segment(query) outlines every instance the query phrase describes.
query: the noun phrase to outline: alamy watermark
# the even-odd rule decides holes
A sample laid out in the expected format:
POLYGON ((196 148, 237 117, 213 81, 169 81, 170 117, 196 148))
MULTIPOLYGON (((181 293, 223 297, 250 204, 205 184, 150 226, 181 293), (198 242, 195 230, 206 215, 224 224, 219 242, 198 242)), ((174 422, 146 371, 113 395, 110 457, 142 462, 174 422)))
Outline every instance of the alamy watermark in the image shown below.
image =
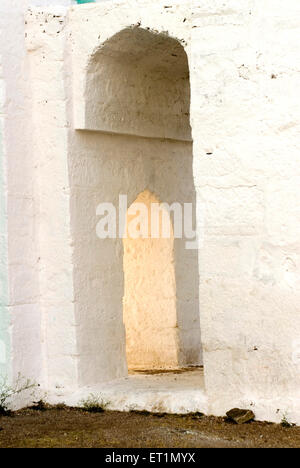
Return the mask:
POLYGON ((175 202, 171 204, 166 203, 152 202, 149 205, 142 202, 135 202, 128 207, 128 202, 127 195, 119 195, 119 202, 117 207, 112 203, 100 203, 97 207, 96 214, 101 217, 97 224, 96 230, 98 238, 103 239, 109 238, 113 239, 117 238, 146 239, 166 239, 170 238, 181 239, 185 239, 185 247, 189 250, 194 250, 199 248, 202 237, 201 235, 204 222, 203 211, 198 209, 197 216, 197 224, 194 216, 193 203, 183 203, 175 202))

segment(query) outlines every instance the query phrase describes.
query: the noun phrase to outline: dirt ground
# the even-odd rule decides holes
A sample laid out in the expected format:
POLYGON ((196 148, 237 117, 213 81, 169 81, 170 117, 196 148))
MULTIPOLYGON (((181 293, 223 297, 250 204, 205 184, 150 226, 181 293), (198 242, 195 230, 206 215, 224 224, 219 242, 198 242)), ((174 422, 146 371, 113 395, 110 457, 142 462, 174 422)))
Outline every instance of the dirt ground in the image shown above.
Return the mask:
POLYGON ((0 448, 74 448, 78 447, 87 448, 181 448, 238 448, 275 447, 300 448, 300 427, 284 427, 270 423, 254 422, 239 426, 220 418, 208 417, 200 415, 159 415, 144 413, 127 413, 106 411, 101 413, 91 413, 78 409, 63 407, 59 408, 50 408, 45 410, 27 409, 14 413, 10 416, 0 416, 0 448))

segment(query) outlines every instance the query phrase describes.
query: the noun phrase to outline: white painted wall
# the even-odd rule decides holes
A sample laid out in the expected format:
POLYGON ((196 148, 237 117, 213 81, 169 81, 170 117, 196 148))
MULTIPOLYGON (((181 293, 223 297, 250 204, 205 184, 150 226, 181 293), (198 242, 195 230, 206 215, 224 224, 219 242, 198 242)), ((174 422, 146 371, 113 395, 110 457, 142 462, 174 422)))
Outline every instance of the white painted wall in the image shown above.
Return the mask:
POLYGON ((3 288, 9 287, 6 300, 8 308, 6 323, 5 340, 6 346, 11 348, 13 359, 8 359, 6 369, 3 368, 2 374, 13 378, 20 374, 37 382, 42 382, 45 378, 46 368, 43 349, 45 342, 44 338, 40 305, 39 274, 39 261, 37 227, 38 199, 36 187, 37 182, 35 161, 33 155, 31 94, 27 53, 25 49, 25 14, 29 5, 69 5, 70 1, 56 0, 37 1, 19 0, 0 0, 0 33, 1 37, 0 52, 2 59, 0 86, 1 101, 3 170, 6 175, 8 188, 5 194, 8 216, 8 222, 5 228, 2 212, 1 227, 9 234, 6 250, 8 278, 5 278, 5 267, 1 269, 3 276, 1 283, 3 288))
MULTIPOLYGON (((22 37, 24 32, 19 3, 13 11, 11 2, 1 1, 1 18, 9 18, 5 44, 1 44, 4 80, 10 85, 6 95, 6 137, 10 144, 6 153, 8 174, 11 299, 12 331, 16 345, 14 353, 15 368, 39 377, 45 369, 51 386, 70 385, 92 378, 92 366, 88 348, 83 368, 79 363, 77 343, 84 347, 85 328, 81 330, 77 319, 84 310, 75 298, 80 284, 80 274, 73 265, 81 255, 79 246, 74 245, 74 214, 72 178, 82 173, 79 160, 86 154, 81 148, 97 145, 93 150, 109 156, 113 137, 74 132, 72 128, 72 104, 78 117, 84 112, 87 61, 106 38, 133 24, 168 32, 186 43, 191 73, 191 120, 194 145, 193 170, 199 208, 205 206, 206 232, 200 255, 200 305, 206 386, 211 414, 222 414, 232 406, 251 406, 259 419, 280 420, 284 412, 293 421, 300 423, 299 392, 300 382, 298 345, 300 329, 299 298, 299 143, 298 139, 299 111, 296 98, 299 86, 299 2, 292 0, 283 3, 278 0, 247 0, 243 3, 227 0, 226 7, 220 2, 175 2, 173 8, 164 8, 161 2, 133 2, 83 6, 71 12, 66 27, 63 18, 53 18, 45 34, 40 26, 43 13, 31 21, 27 28, 35 130, 31 141, 30 93, 26 85, 27 72, 22 37), (37 219, 39 228, 38 243, 34 231, 37 219), (72 34, 66 47, 64 39, 67 32, 72 34), (60 242, 53 241, 57 230, 60 234, 60 242), (71 172, 77 159, 78 171, 71 172), (24 224, 23 212, 30 221, 24 224), (45 96, 49 97, 49 106, 44 103, 45 96)), ((119 146, 131 150, 132 142, 123 137, 119 146)), ((109 263, 111 245, 107 250, 109 263)), ((107 359, 107 370, 112 369, 107 359)))
MULTIPOLYGON (((148 187, 162 196, 165 201, 172 203, 176 194, 184 202, 195 201, 192 174, 192 148, 190 143, 173 142, 107 135, 93 132, 75 132, 68 124, 72 121, 71 108, 65 107, 71 90, 69 83, 71 69, 68 62, 62 62, 65 30, 64 18, 58 14, 34 12, 28 14, 27 45, 32 65, 32 82, 36 162, 39 175, 38 187, 40 200, 39 223, 40 281, 42 316, 46 343, 45 356, 47 363, 47 377, 50 388, 92 384, 127 375, 124 328, 122 314, 123 282, 122 240, 100 241, 96 236, 96 206, 103 201, 118 202, 119 193, 127 194, 129 204, 143 190, 148 187), (65 158, 55 156, 68 150, 68 167, 65 158), (164 183, 167 172, 169 184, 164 183)), ((197 255, 188 255, 177 241, 176 260, 181 267, 176 270, 178 277, 178 315, 180 322, 181 361, 187 363, 199 363, 200 355, 199 318, 197 300, 197 255), (190 261, 189 271, 192 276, 186 296, 183 285, 190 277, 182 272, 190 261), (197 327, 193 330, 193 320, 197 327)))
POLYGON ((0 62, 0 378, 11 377, 10 373, 11 369, 11 342, 9 328, 8 293, 8 248, 7 215, 7 179, 5 153, 4 131, 4 114, 5 84, 3 79, 2 58, 1 55, 0 62))
POLYGON ((299 84, 299 3, 293 0, 283 3, 278 1, 228 2, 225 8, 215 2, 194 9, 191 68, 196 71, 192 76, 192 123, 194 139, 194 172, 199 204, 206 207, 206 227, 205 240, 199 256, 200 274, 200 304, 207 391, 213 413, 220 414, 227 408, 234 405, 251 407, 260 419, 280 420, 284 411, 291 419, 299 422, 299 393, 300 385, 299 360, 295 359, 295 351, 300 329, 299 298, 299 247, 298 243, 299 221, 299 141, 298 137, 299 111, 295 98, 299 84))

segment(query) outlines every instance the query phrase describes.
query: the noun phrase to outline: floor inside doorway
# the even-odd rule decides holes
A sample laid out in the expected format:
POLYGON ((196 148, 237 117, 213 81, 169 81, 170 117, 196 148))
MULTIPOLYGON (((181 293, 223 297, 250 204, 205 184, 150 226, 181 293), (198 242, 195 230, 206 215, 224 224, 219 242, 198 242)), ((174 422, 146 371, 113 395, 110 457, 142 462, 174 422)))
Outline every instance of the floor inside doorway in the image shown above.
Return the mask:
POLYGON ((82 388, 73 394, 68 396, 64 395, 57 395, 53 402, 63 402, 70 406, 78 406, 80 402, 92 394, 101 397, 103 401, 108 403, 107 409, 122 411, 146 411, 160 413, 175 413, 180 414, 200 412, 206 413, 207 409, 207 402, 205 393, 203 368, 199 367, 166 371, 158 370, 146 370, 130 371, 128 377, 92 387, 86 387, 82 388))

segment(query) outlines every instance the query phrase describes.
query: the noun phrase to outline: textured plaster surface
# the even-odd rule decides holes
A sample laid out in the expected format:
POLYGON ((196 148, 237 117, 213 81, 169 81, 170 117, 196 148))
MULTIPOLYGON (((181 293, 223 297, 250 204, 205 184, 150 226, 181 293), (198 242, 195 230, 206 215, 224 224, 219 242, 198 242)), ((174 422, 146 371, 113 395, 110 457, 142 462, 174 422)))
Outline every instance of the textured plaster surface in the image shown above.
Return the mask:
POLYGON ((3 113, 4 95, 5 91, 4 87, 2 65, 0 55, 0 88, 1 92, 0 107, 0 378, 11 377, 10 366, 10 339, 9 324, 10 324, 8 308, 8 275, 7 232, 7 192, 6 169, 4 157, 3 125, 4 117, 3 113))
POLYGON ((194 27, 192 31, 192 69, 196 70, 192 77, 192 122, 194 141, 194 174, 198 200, 206 209, 205 239, 199 256, 200 276, 200 303, 206 385, 212 412, 220 415, 226 407, 243 405, 253 409, 260 419, 280 420, 284 412, 299 423, 299 394, 300 386, 299 359, 295 359, 300 327, 299 300, 299 183, 299 142, 298 137, 299 113, 293 97, 299 84, 299 44, 296 38, 299 32, 299 4, 293 0, 286 3, 266 2, 228 2, 226 10, 215 3, 194 9, 194 27))
MULTIPOLYGON (((108 201, 117 204, 119 193, 127 194, 129 204, 147 186, 168 202, 179 201, 195 202, 192 175, 191 144, 138 138, 134 136, 124 137, 92 132, 76 132, 68 129, 71 109, 66 107, 67 98, 71 91, 69 62, 64 54, 65 21, 62 10, 57 9, 53 12, 31 11, 27 16, 27 45, 33 68, 37 68, 39 72, 32 77, 33 105, 35 109, 36 154, 39 173, 40 211, 39 231, 41 300, 43 327, 45 335, 48 384, 51 387, 89 384, 121 377, 127 373, 125 346, 125 332, 122 317, 122 302, 123 294, 122 241, 113 239, 99 240, 96 236, 96 210, 98 203, 108 201), (64 158, 53 158, 53 152, 68 151, 68 167, 64 158), (46 151, 41 136, 48 127, 46 151), (49 62, 53 60, 54 65, 49 76, 49 62), (63 192, 64 204, 57 201, 63 192), (169 184, 165 183, 166 170, 169 176, 169 184), (46 222, 46 216, 50 216, 52 223, 46 222), (187 174, 183 180, 179 175, 183 173, 187 174), (70 225, 67 220, 71 214, 70 225)), ((187 262, 192 276, 188 294, 184 295, 184 276, 182 270, 176 269, 181 277, 178 298, 178 307, 181 311, 182 338, 189 363, 200 363, 199 313, 197 306, 197 252, 187 253, 178 242, 177 259, 184 269, 187 262), (184 309, 188 312, 185 318, 184 309)))
POLYGON ((109 404, 106 409, 124 411, 147 411, 157 413, 167 413, 182 414, 199 412, 208 413, 207 399, 204 387, 204 379, 203 370, 193 370, 179 374, 174 373, 153 375, 130 375, 126 378, 116 380, 112 383, 100 384, 88 387, 83 387, 73 394, 61 393, 52 394, 50 401, 54 404, 64 402, 69 405, 74 407, 79 406, 86 397, 91 394, 97 396, 109 404))
POLYGON ((39 280, 38 227, 38 219, 39 205, 37 168, 34 157, 33 126, 30 75, 27 53, 25 45, 25 26, 24 18, 28 6, 36 4, 42 6, 54 4, 70 5, 70 1, 58 0, 0 0, 0 25, 1 43, 0 47, 1 67, 0 82, 1 154, 1 213, 0 217, 1 233, 1 309, 0 332, 6 356, 6 365, 0 371, 14 380, 19 374, 36 382, 44 384, 47 372, 44 357, 44 341, 40 303, 39 280))
MULTIPOLYGON (((205 233, 199 256, 201 327, 208 412, 218 415, 235 406, 250 407, 259 419, 279 421, 284 413, 291 421, 300 423, 300 357, 299 184, 299 108, 296 97, 299 87, 299 2, 272 0, 219 1, 145 2, 107 2, 72 7, 67 11, 62 8, 33 10, 27 17, 27 58, 23 49, 23 27, 20 6, 16 1, 17 16, 11 15, 8 8, 13 2, 1 2, 0 11, 13 18, 2 49, 3 75, 6 86, 7 117, 4 127, 8 143, 4 156, 7 171, 10 299, 14 367, 30 375, 42 376, 47 389, 63 386, 67 389, 111 380, 126 375, 124 327, 122 323, 122 243, 108 239, 104 246, 91 236, 90 226, 96 226, 95 207, 101 201, 117 202, 119 193, 128 193, 130 204, 146 187, 166 202, 175 198, 161 170, 162 164, 183 176, 175 179, 186 186, 181 165, 191 160, 198 210, 205 212, 205 233), (89 119, 88 106, 93 100, 88 84, 91 64, 108 40, 129 27, 169 34, 184 46, 188 56, 191 90, 190 118, 194 148, 187 150, 188 141, 160 140, 161 134, 135 127, 139 136, 123 121, 124 129, 112 126, 106 130, 131 134, 120 136, 88 131, 94 123, 94 130, 104 130, 97 117, 89 119), (161 159, 158 167, 150 162, 154 155, 161 159), (178 158, 178 166, 170 163, 173 154, 178 158), (27 60, 30 64, 31 78, 28 82, 27 60), (141 138, 150 135, 158 138, 141 138)), ((95 102, 99 102, 99 88, 95 92, 95 102)), ((105 104, 114 109, 113 99, 105 104)))
MULTIPOLYGON (((230 0, 227 4, 182 2, 165 9, 162 3, 137 5, 129 3, 117 4, 88 5, 70 10, 68 22, 74 79, 72 85, 75 122, 81 122, 83 129, 86 121, 86 104, 89 100, 86 89, 89 64, 107 40, 129 26, 165 32, 185 45, 189 60, 191 84, 191 121, 194 144, 193 170, 199 207, 205 207, 206 218, 204 243, 200 253, 200 306, 204 353, 205 375, 209 409, 213 414, 222 414, 231 406, 248 405, 262 418, 275 420, 281 418, 281 413, 286 412, 298 420, 299 364, 295 361, 293 344, 297 338, 299 323, 297 291, 297 195, 298 147, 296 139, 297 111, 293 97, 297 88, 298 72, 295 60, 299 53, 298 46, 297 3, 290 0, 288 8, 278 3, 245 1, 242 5, 230 0), (288 54, 284 45, 287 38, 290 45, 288 54)), ((92 366, 91 354, 83 367, 92 366)), ((133 197, 147 187, 143 186, 133 193, 133 197)))
POLYGON ((191 140, 191 131, 189 121, 190 96, 189 73, 186 53, 179 42, 165 35, 152 34, 143 28, 133 26, 121 31, 102 44, 90 60, 85 86, 84 122, 77 116, 75 127, 80 128, 118 133, 133 134, 149 137, 156 137, 191 140))

